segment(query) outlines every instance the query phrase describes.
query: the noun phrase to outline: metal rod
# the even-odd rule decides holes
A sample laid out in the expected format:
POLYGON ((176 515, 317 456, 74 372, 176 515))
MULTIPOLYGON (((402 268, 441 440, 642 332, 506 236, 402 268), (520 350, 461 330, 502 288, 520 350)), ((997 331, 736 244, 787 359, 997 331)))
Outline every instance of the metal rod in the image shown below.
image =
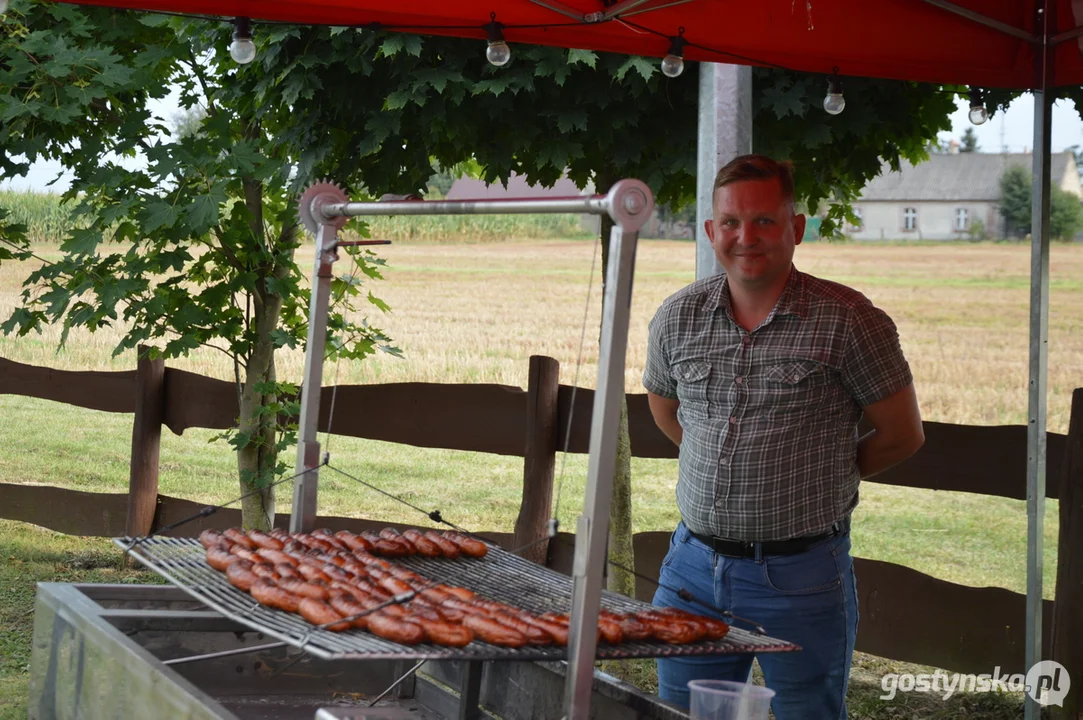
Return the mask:
POLYGON ((489 200, 449 201, 415 201, 330 203, 322 207, 324 215, 329 218, 339 216, 432 215, 515 214, 604 214, 609 211, 607 196, 598 195, 561 198, 489 200))
MULTIPOLYGON (((652 1, 653 0, 622 0, 611 6, 603 13, 604 20, 609 20, 628 11, 630 11, 640 6, 652 1)), ((646 8, 644 11, 650 10, 652 8, 646 8)))
POLYGON ((418 662, 409 670, 397 679, 370 703, 368 707, 373 707, 381 700, 393 691, 397 686, 416 673, 427 660, 422 660, 418 662))
POLYGON ((988 17, 977 12, 945 0, 922 0, 926 3, 966 18, 972 21, 1033 44, 1041 43, 1041 37, 1027 32, 1019 28, 988 17))
POLYGON ((296 472, 299 476, 295 482, 290 527, 290 532, 309 532, 315 528, 318 497, 318 474, 320 447, 317 437, 323 366, 332 273, 331 267, 336 258, 337 228, 326 222, 320 224, 317 235, 317 246, 313 284, 311 292, 304 372, 301 395, 300 434, 297 447, 296 472))
POLYGON ((1083 35, 1083 25, 1075 28, 1074 29, 1059 33, 1052 37, 1049 41, 1050 45, 1055 46, 1065 41, 1073 39, 1083 35))
POLYGON ((694 1, 695 0, 673 0, 670 2, 636 10, 633 12, 623 12, 621 15, 622 18, 630 17, 644 13, 651 12, 670 7, 683 4, 694 1))
POLYGON ((468 661, 465 665, 463 672, 458 711, 456 720, 475 720, 481 716, 480 705, 483 665, 482 661, 468 661))
MULTIPOLYGON (((1047 417, 1047 366, 1049 287, 1049 249, 1051 127, 1053 95, 1050 91, 1052 72, 1052 50, 1048 42, 1054 22, 1054 3, 1039 3, 1037 25, 1046 41, 1037 53, 1035 65, 1037 88, 1034 92, 1034 146, 1032 184, 1032 197, 1028 431, 1027 438, 1027 582, 1026 601, 1025 664, 1027 671, 1042 660, 1043 563, 1043 536, 1046 493, 1047 417)), ((1024 720, 1038 720, 1042 710, 1034 698, 1028 693, 1024 699, 1024 720)))
POLYGON ((604 296, 598 372, 589 448, 588 481, 584 501, 584 511, 577 528, 572 576, 572 608, 568 649, 569 666, 564 699, 567 720, 586 720, 589 714, 597 640, 597 626, 608 541, 609 516, 615 467, 621 402, 624 398, 624 372, 636 247, 639 229, 653 208, 653 198, 646 186, 637 181, 623 180, 611 189, 611 216, 615 223, 611 234, 604 296))
POLYGON ((288 646, 287 642, 276 642, 262 645, 221 651, 161 661, 165 665, 173 665, 245 654, 288 646))
POLYGON ((541 6, 565 16, 580 21, 584 21, 584 13, 577 9, 566 5, 556 0, 528 0, 534 4, 541 6))

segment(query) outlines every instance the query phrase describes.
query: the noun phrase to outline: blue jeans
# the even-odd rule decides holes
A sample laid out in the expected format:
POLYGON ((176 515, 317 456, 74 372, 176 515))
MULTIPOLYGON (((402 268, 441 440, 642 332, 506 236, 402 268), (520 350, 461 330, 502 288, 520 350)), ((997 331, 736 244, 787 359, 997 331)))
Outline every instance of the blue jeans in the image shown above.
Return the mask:
MULTIPOLYGON (((660 572, 660 586, 654 597, 654 605, 678 607, 701 615, 713 615, 702 604, 682 600, 675 591, 684 588, 701 603, 759 623, 770 636, 798 644, 802 651, 764 654, 757 656, 768 687, 776 691, 771 707, 777 720, 846 720, 845 698, 858 621, 857 600, 849 531, 824 540, 802 553, 787 556, 769 555, 758 560, 722 557, 694 537, 682 522, 674 532, 660 572)), ((657 660, 660 698, 685 708, 689 706, 688 682, 695 679, 748 680, 753 656, 741 655, 686 657, 657 660)))

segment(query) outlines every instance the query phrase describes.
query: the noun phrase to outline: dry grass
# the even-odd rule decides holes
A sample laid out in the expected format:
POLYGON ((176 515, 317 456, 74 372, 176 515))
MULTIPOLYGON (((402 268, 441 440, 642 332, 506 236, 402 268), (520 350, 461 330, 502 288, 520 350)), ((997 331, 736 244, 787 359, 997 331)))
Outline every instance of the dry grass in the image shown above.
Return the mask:
MULTIPOLYGON (((371 289, 391 305, 393 313, 371 319, 393 337, 407 356, 402 360, 386 356, 325 367, 325 380, 346 383, 406 381, 487 382, 524 386, 529 355, 549 354, 562 362, 562 382, 571 383, 575 375, 594 245, 591 241, 535 241, 476 245, 398 244, 379 250, 390 264, 386 281, 371 283, 371 289)), ((809 244, 799 247, 796 260, 801 270, 842 281, 862 291, 895 318, 915 376, 923 415, 928 420, 980 425, 1025 424, 1027 409, 1029 250, 1023 245, 993 244, 933 245, 809 244)), ((1056 245, 1052 251, 1052 285, 1049 321, 1049 430, 1066 431, 1071 390, 1083 383, 1083 245, 1056 245)), ((639 393, 648 321, 656 307, 668 295, 694 279, 694 248, 689 242, 643 241, 639 248, 625 387, 639 393)), ((67 349, 55 354, 59 330, 34 338, 0 338, 0 355, 19 361, 68 369, 133 368, 131 355, 109 359, 118 332, 74 333, 67 349)), ((579 383, 594 386, 601 287, 599 259, 595 269, 579 383)), ((230 363, 219 353, 209 350, 169 362, 175 366, 227 379, 231 377, 230 363)), ((17 299, 18 284, 29 268, 0 265, 0 317, 6 318, 17 299)), ((279 376, 299 381, 304 357, 297 351, 280 357, 279 376)), ((38 254, 56 255, 44 246, 38 254)))

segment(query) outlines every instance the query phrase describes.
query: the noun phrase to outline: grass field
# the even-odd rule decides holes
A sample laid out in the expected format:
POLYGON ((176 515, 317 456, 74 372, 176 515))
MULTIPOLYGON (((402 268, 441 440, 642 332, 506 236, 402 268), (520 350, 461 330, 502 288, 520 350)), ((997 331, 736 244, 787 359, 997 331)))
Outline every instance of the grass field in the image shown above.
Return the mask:
MULTIPOLYGON (((380 251, 390 264, 386 281, 370 285, 394 310, 372 322, 389 332, 406 356, 326 366, 326 384, 405 381, 488 382, 525 386, 529 355, 549 354, 562 362, 562 382, 594 386, 600 301, 599 270, 595 267, 590 303, 586 295, 595 248, 591 240, 535 241, 480 244, 396 244, 380 251), (581 366, 576 367, 585 314, 587 328, 581 366)), ((865 293, 894 317, 915 376, 923 416, 928 420, 977 425, 1026 424, 1029 250, 1017 244, 916 245, 810 244, 798 248, 796 262, 802 270, 847 283, 865 293)), ((1025 589, 1026 513, 1022 502, 966 494, 911 490, 866 483, 855 519, 854 554, 903 564, 944 579, 975 586, 998 586, 1021 592, 1025 589)), ((510 531, 519 505, 522 459, 421 449, 332 436, 329 441, 333 464, 422 506, 440 508, 453 522, 475 529, 510 531)), ((131 419, 12 396, 0 396, 0 479, 122 493, 127 482, 131 419)), ((1053 248, 1049 356, 1049 430, 1066 431, 1071 389, 1083 384, 1083 246, 1058 245, 1053 248)), ((647 323, 662 299, 694 278, 694 247, 688 242, 644 241, 638 253, 625 388, 639 393, 647 323)), ((220 503, 235 497, 234 463, 224 444, 206 442, 211 433, 188 431, 183 437, 163 436, 161 493, 220 503)), ((877 699, 882 660, 862 657, 856 665, 851 717, 1018 717, 1018 698, 973 697, 942 704, 915 694, 886 704, 877 699)), ((119 334, 106 330, 93 335, 74 333, 67 349, 56 353, 57 332, 31 338, 0 338, 0 357, 62 369, 133 369, 133 356, 109 357, 119 334)), ((675 461, 634 460, 634 530, 667 530, 675 524, 675 461)), ((329 471, 321 481, 321 512, 416 522, 419 516, 329 471)), ((562 526, 570 527, 581 506, 586 458, 572 455, 563 471, 562 526)), ((207 349, 169 365, 226 379, 231 371, 221 354, 207 349)), ((6 318, 17 300, 19 283, 30 267, 0 266, 0 318, 6 318)), ((1053 596, 1057 503, 1049 502, 1045 531, 1046 597, 1053 596)), ((4 607, 0 630, 12 629, 24 643, 30 622, 13 609, 30 599, 26 593, 4 607)), ((0 704, 23 675, 20 664, 5 663, 0 671, 0 704)), ((279 359, 279 377, 299 380, 303 357, 295 352, 279 359)), ((101 541, 63 539, 58 557, 81 546, 108 553, 101 541)), ((0 534, 17 538, 43 531, 6 523, 0 534)), ((49 579, 48 562, 19 578, 49 579)), ((5 545, 0 556, 31 562, 5 545)), ((336 412, 379 412, 379 408, 338 408, 336 412)), ((53 246, 35 248, 46 259, 57 254, 53 246)), ((288 493, 281 493, 279 508, 288 509, 288 493)))

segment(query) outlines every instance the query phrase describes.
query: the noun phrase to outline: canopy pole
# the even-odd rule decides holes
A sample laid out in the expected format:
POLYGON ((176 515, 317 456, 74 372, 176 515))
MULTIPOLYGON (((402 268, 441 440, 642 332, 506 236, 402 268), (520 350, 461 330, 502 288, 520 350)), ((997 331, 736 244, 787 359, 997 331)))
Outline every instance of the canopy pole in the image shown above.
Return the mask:
MULTIPOLYGON (((1028 431, 1027 470, 1027 518, 1028 522, 1025 663, 1026 672, 1042 659, 1043 569, 1043 535, 1046 492, 1048 307, 1049 303, 1049 249, 1051 122, 1053 95, 1051 89, 1052 58, 1048 42, 1052 34, 1054 3, 1039 3, 1038 28, 1042 34, 1043 43, 1036 55, 1037 88, 1034 92, 1034 145, 1032 183, 1032 197, 1028 431)), ((1024 720, 1039 720, 1041 707, 1028 693, 1024 699, 1024 720)))
POLYGON ((699 93, 696 234, 696 278, 700 279, 720 273, 722 269, 718 263, 704 229, 704 222, 713 217, 713 183, 719 169, 733 158, 752 152, 752 68, 745 66, 701 62, 699 66, 699 93))

